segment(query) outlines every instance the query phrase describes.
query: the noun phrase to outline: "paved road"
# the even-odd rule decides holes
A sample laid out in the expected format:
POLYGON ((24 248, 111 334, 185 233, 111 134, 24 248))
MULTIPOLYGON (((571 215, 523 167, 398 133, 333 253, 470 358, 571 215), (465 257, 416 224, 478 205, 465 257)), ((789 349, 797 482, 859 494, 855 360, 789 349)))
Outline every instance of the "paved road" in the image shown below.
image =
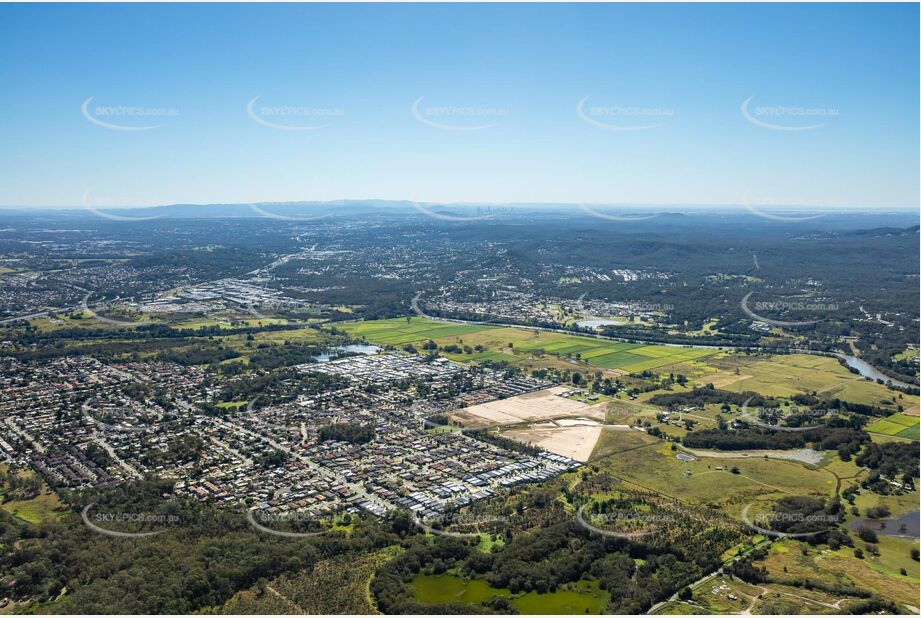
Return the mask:
POLYGON ((10 429, 24 439, 31 443, 34 448, 40 453, 45 453, 45 448, 23 429, 17 426, 13 417, 7 417, 5 420, 10 429))
POLYGON ((307 457, 293 450, 262 434, 254 432, 242 426, 220 419, 212 419, 217 423, 228 429, 241 431, 249 436, 262 441, 276 449, 285 453, 303 463, 320 475, 330 478, 337 483, 348 487, 360 497, 368 500, 386 511, 396 509, 395 505, 377 495, 367 492, 361 484, 350 481, 337 472, 323 467, 307 457))

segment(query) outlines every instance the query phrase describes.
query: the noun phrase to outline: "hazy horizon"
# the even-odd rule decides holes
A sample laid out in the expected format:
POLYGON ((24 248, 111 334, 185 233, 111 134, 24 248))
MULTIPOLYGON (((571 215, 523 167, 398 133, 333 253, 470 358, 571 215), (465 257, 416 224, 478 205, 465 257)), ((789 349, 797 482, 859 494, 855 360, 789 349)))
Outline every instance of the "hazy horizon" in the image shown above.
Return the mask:
MULTIPOLYGON (((319 206, 376 204, 403 205, 410 207, 414 204, 429 206, 476 208, 543 208, 578 209, 585 207, 628 210, 645 209, 676 209, 700 212, 733 210, 744 213, 747 204, 735 203, 692 204, 681 203, 553 202, 480 202, 458 201, 433 202, 421 200, 370 198, 341 198, 323 201, 310 199, 275 201, 182 202, 142 205, 106 204, 97 203, 39 206, 0 205, 0 212, 14 210, 35 212, 46 211, 66 211, 95 209, 104 210, 138 210, 177 207, 203 207, 265 205, 290 206, 319 206)), ((849 213, 869 208, 864 205, 845 206, 808 204, 771 204, 751 203, 747 206, 779 211, 798 210, 849 213)), ((920 209, 916 205, 895 206, 881 207, 865 214, 869 215, 888 212, 916 212, 920 209)))
POLYGON ((281 202, 297 195, 324 202, 351 196, 426 202, 645 204, 785 204, 817 208, 916 209, 919 198, 917 4, 779 5, 559 5, 254 5, 234 4, 217 11, 202 5, 86 5, 78 6, 4 5, 0 11, 0 55, 0 79, 11 86, 0 103, 0 203, 18 208, 78 206, 89 191, 95 204, 134 207, 174 204, 281 202))

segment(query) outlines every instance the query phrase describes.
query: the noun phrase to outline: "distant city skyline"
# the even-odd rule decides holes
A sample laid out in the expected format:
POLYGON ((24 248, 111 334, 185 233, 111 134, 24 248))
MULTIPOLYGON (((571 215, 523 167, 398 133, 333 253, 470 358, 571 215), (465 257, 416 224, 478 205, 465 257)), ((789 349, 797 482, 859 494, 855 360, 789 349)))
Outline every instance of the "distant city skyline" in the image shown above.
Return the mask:
POLYGON ((155 205, 376 200, 495 204, 601 204, 693 208, 742 204, 873 210, 916 209, 919 199, 918 4, 510 5, 56 5, 7 5, 0 7, 0 80, 7 86, 0 107, 0 208, 130 207, 155 205))

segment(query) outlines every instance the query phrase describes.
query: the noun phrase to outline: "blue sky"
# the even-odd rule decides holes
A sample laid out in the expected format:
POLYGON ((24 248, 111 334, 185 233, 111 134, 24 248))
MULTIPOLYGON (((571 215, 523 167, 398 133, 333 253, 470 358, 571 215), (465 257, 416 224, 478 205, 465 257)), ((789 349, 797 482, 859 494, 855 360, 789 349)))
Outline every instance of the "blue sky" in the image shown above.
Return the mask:
POLYGON ((916 208, 919 200, 919 73, 918 6, 909 4, 737 5, 102 5, 2 5, 0 18, 0 206, 22 206, 129 205, 378 198, 436 201, 668 204, 786 204, 870 208, 916 208))

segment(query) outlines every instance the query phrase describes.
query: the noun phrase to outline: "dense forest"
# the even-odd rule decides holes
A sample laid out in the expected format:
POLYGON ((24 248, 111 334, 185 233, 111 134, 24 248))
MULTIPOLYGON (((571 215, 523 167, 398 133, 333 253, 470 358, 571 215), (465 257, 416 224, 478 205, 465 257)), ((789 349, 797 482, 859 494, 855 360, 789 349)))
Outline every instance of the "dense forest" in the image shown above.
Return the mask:
POLYGON ((260 533, 249 524, 241 512, 221 510, 204 503, 182 499, 162 500, 172 489, 171 482, 149 481, 131 486, 70 496, 74 509, 59 520, 32 525, 0 512, 0 595, 18 601, 32 600, 31 609, 52 613, 83 614, 119 614, 193 613, 222 605, 237 592, 283 573, 310 570, 317 561, 327 557, 372 551, 398 543, 400 539, 385 527, 356 520, 352 524, 362 531, 347 537, 339 532, 306 539, 284 539, 260 533), (163 532, 142 538, 113 538, 88 529, 77 514, 85 505, 92 505, 93 514, 159 514, 161 523, 130 524, 105 522, 106 527, 128 532, 163 532))

